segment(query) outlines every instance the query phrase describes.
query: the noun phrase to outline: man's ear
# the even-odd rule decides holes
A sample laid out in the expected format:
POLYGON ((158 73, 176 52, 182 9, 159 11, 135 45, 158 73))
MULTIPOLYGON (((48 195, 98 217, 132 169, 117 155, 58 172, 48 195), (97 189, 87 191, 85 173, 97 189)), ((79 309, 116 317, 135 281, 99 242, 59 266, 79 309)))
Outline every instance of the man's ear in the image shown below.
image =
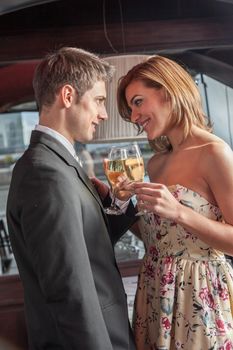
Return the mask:
POLYGON ((71 105, 75 97, 75 90, 71 85, 67 84, 62 87, 60 92, 63 103, 66 108, 69 108, 71 105))

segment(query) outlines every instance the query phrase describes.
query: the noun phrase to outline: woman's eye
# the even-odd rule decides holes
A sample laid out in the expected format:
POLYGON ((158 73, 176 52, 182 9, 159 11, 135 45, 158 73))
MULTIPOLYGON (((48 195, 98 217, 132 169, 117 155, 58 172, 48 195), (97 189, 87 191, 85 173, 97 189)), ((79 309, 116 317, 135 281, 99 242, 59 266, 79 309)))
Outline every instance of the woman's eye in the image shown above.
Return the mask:
POLYGON ((140 106, 142 102, 142 99, 138 99, 134 101, 135 106, 140 106))

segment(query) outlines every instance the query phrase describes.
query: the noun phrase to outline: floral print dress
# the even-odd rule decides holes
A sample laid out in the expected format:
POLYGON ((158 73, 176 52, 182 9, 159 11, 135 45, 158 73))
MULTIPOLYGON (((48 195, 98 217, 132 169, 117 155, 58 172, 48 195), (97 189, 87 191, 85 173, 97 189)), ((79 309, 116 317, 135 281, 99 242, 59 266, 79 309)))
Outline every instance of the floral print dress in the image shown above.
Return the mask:
MULTIPOLYGON (((175 349, 196 350, 228 350, 233 349, 233 270, 223 253, 212 248, 200 240, 181 226, 170 220, 162 218, 152 214, 147 214, 140 218, 140 227, 146 250, 139 276, 138 285, 135 301, 135 307, 133 324, 136 340, 137 350, 171 350, 175 349)), ((211 204, 197 193, 180 185, 175 185, 168 188, 180 202, 212 220, 221 221, 222 217, 219 208, 211 204)))

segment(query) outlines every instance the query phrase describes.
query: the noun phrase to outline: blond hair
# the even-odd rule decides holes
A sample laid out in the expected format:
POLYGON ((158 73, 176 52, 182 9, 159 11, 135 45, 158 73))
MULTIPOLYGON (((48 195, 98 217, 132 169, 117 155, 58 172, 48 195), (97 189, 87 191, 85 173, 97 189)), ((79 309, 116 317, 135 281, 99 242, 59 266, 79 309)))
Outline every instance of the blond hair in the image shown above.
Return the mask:
MULTIPOLYGON (((183 141, 191 132, 191 129, 193 125, 197 126, 203 129, 210 130, 210 126, 206 122, 206 117, 203 112, 200 93, 191 75, 183 68, 179 64, 172 60, 158 55, 154 55, 149 57, 145 60, 132 68, 128 73, 119 80, 117 95, 118 109, 121 116, 124 120, 131 122, 131 110, 127 103, 125 92, 128 85, 133 81, 142 81, 145 86, 159 90, 163 89, 166 101, 169 101, 171 106, 170 123, 170 127, 179 126, 183 127, 184 135, 183 141)), ((169 140, 164 136, 160 136, 150 143, 153 148, 158 151, 167 150, 172 149, 169 140)))

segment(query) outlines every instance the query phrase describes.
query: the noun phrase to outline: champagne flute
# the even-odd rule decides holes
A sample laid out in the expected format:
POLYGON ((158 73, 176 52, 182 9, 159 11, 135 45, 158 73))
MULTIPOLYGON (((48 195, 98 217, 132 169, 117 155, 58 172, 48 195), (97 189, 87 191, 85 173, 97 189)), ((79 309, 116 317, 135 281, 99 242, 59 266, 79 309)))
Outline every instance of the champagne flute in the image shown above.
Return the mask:
MULTIPOLYGON (((134 182, 143 182, 145 174, 145 170, 144 163, 139 146, 136 144, 134 144, 128 147, 128 159, 126 159, 125 163, 125 167, 126 175, 130 181, 130 185, 134 182)), ((140 216, 145 214, 145 212, 143 211, 139 211, 134 215, 136 216, 140 216)))
POLYGON ((121 215, 122 213, 121 209, 116 205, 116 194, 117 190, 116 186, 118 182, 117 178, 125 173, 124 162, 125 158, 125 154, 124 149, 123 149, 119 147, 113 146, 110 150, 108 157, 104 159, 104 171, 112 190, 112 199, 111 206, 107 208, 105 208, 105 212, 108 214, 113 215, 121 215))
POLYGON ((144 168, 144 164, 140 149, 137 144, 131 144, 131 145, 120 147, 113 146, 110 151, 107 159, 104 160, 104 166, 105 174, 112 189, 113 199, 110 207, 105 209, 106 213, 114 215, 119 215, 123 212, 117 207, 115 202, 117 189, 118 177, 123 175, 128 178, 130 184, 136 181, 143 181, 145 171, 144 168))

